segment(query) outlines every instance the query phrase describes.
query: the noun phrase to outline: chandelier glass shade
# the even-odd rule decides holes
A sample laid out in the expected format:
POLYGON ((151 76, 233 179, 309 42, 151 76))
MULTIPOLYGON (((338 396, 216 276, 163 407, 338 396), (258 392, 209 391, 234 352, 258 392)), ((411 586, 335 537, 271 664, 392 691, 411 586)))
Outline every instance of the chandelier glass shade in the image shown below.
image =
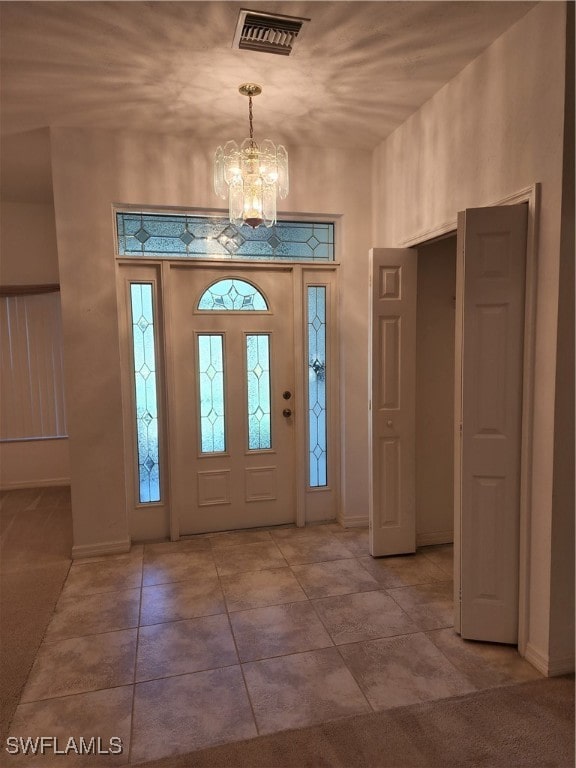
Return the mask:
POLYGON ((246 223, 255 228, 262 224, 270 228, 277 220, 277 198, 285 199, 289 191, 288 154, 283 144, 275 145, 271 140, 266 139, 258 143, 253 139, 252 97, 261 93, 261 87, 254 84, 244 84, 238 90, 249 98, 249 114, 250 136, 244 140, 240 146, 234 141, 229 141, 223 146, 219 146, 216 151, 214 165, 214 188, 217 195, 223 199, 228 200, 230 221, 237 225, 246 223))

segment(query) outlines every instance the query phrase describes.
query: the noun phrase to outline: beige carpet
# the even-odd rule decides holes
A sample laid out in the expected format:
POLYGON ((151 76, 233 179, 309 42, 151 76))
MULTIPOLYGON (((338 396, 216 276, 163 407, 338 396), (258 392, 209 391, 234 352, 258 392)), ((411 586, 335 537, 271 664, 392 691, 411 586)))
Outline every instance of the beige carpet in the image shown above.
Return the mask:
POLYGON ((304 729, 289 731, 142 764, 149 768, 482 768, 571 768, 574 764, 574 677, 543 680, 483 691, 475 694, 350 718, 304 729))
POLYGON ((0 576, 0 744, 4 740, 23 688, 66 578, 70 566, 71 536, 71 515, 68 489, 49 488, 2 492, 0 503, 1 540, 0 576))

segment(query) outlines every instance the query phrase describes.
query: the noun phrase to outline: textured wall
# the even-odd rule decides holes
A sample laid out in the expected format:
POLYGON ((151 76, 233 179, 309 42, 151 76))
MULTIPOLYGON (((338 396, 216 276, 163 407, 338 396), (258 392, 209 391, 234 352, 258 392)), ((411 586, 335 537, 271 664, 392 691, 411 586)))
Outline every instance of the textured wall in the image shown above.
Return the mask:
POLYGON ((0 251, 2 255, 0 270, 0 284, 5 285, 57 283, 59 279, 54 212, 52 203, 14 202, 2 202, 0 206, 0 217, 2 224, 0 231, 0 251))

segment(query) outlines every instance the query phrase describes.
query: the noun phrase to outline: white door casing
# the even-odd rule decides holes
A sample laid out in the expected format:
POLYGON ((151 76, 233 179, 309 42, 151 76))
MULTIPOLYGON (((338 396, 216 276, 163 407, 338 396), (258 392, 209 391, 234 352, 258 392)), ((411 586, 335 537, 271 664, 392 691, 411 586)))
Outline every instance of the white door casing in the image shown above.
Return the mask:
POLYGON ((458 230, 455 426, 456 430, 455 493, 455 551, 460 554, 455 564, 456 628, 464 638, 516 644, 518 637, 518 609, 520 485, 525 261, 526 257, 527 205, 511 205, 490 208, 470 209, 459 215, 458 230))
POLYGON ((295 409, 293 317, 293 285, 291 271, 261 268, 235 272, 228 266, 224 267, 185 269, 175 265, 170 270, 170 331, 171 407, 175 413, 172 423, 171 456, 171 482, 173 511, 179 522, 179 535, 288 523, 295 520, 295 493, 294 415, 284 416, 282 411, 295 409), (198 339, 203 333, 222 336, 224 351, 224 380, 226 427, 226 451, 214 453, 201 452, 200 444, 198 362, 198 339), (270 343, 271 409, 272 447, 265 450, 248 450, 247 430, 246 337, 253 334, 267 335, 270 343), (219 279, 234 278, 250 281, 267 299, 269 311, 198 311, 197 303, 204 290, 219 279), (289 401, 283 398, 284 391, 292 393, 289 401))
POLYGON ((416 547, 415 492, 415 399, 416 329, 417 253, 415 249, 386 249, 370 250, 370 308, 369 357, 371 369, 369 375, 370 397, 369 432, 370 459, 369 464, 369 487, 370 551, 373 556, 401 554, 414 552, 416 547))

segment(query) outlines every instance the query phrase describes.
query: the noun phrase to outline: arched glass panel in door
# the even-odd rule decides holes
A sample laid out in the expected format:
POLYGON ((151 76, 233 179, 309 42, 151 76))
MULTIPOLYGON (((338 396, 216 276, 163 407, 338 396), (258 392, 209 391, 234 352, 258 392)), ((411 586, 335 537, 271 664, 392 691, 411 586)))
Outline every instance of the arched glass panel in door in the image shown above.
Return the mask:
POLYGON ((206 289, 199 300, 198 309, 210 311, 268 311, 267 301, 257 288, 251 284, 243 280, 235 278, 227 278, 215 282, 206 289))
MULTIPOLYGON (((200 404, 200 441, 202 454, 225 451, 226 418, 225 413, 225 382, 223 358, 225 354, 222 334, 198 334, 198 347, 200 404)), ((250 333, 244 336, 245 375, 246 379, 247 447, 249 451, 264 450, 272 448, 271 427, 270 363, 270 335, 250 333)), ((203 293, 198 303, 198 310, 225 312, 250 311, 265 311, 269 309, 266 299, 254 285, 238 278, 226 278, 213 283, 203 293)))

